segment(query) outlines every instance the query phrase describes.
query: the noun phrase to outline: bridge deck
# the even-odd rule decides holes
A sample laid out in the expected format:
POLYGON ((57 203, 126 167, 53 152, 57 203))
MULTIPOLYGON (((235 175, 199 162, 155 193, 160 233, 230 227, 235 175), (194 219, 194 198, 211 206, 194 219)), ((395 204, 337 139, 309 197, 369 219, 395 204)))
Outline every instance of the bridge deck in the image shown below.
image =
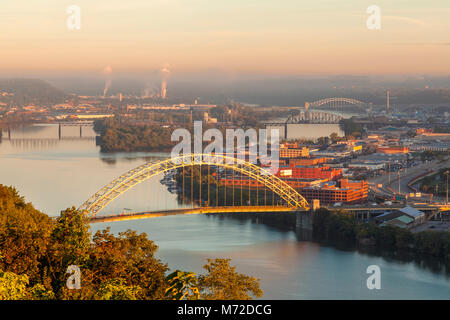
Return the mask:
MULTIPOLYGON (((226 207, 203 207, 165 210, 150 212, 134 212, 111 215, 96 216, 89 219, 88 223, 95 223, 121 221, 161 217, 175 215, 202 214, 227 213, 245 213, 268 212, 290 212, 304 210, 300 208, 293 209, 289 207, 281 206, 228 206, 226 207)), ((323 207, 331 211, 338 211, 357 212, 386 211, 399 209, 406 206, 398 204, 399 205, 383 206, 351 206, 323 207)), ((450 206, 442 205, 420 205, 411 205, 420 211, 446 211, 450 210, 450 206)))
POLYGON ((301 210, 302 209, 294 209, 282 206, 239 206, 230 206, 226 207, 205 207, 191 208, 166 210, 151 212, 139 212, 125 213, 118 215, 110 215, 96 216, 87 221, 90 223, 109 222, 141 219, 159 217, 174 215, 200 214, 219 213, 240 213, 263 212, 289 212, 301 210))

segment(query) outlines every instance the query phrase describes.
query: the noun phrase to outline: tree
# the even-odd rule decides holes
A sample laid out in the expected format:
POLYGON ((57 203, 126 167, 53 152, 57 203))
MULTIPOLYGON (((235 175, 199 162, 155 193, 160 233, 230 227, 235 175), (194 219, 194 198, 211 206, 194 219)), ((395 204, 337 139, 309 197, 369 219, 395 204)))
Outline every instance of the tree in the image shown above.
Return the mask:
POLYGON ((49 290, 45 288, 42 284, 37 284, 29 290, 29 294, 31 299, 34 300, 51 300, 55 299, 55 295, 52 290, 49 290))
POLYGON ((102 300, 137 300, 141 298, 142 294, 142 288, 138 286, 130 286, 126 285, 124 279, 112 279, 107 282, 102 284, 99 289, 97 293, 97 299, 102 300))
POLYGON ((353 117, 349 119, 344 119, 340 120, 339 124, 341 129, 344 131, 345 135, 348 135, 359 136, 362 134, 363 130, 362 126, 359 124, 355 123, 355 117, 353 117))
POLYGON ((334 132, 330 134, 330 140, 333 142, 331 143, 335 143, 340 140, 339 139, 339 138, 337 133, 334 132))
POLYGON ((236 272, 226 259, 209 260, 205 268, 209 273, 198 278, 194 273, 177 270, 165 277, 168 267, 155 257, 158 248, 154 242, 148 239, 146 233, 138 234, 134 231, 128 230, 116 236, 110 233, 109 228, 98 232, 92 237, 85 215, 74 208, 67 209, 54 221, 25 202, 13 188, 0 186, 0 299, 34 299, 38 300, 61 299, 183 299, 250 299, 252 294, 257 297, 262 296, 262 291, 259 287, 259 280, 236 272), (76 265, 81 271, 81 288, 71 290, 66 286, 69 275, 67 271, 70 265, 76 265))
POLYGON ((96 232, 93 238, 93 245, 90 256, 89 263, 89 270, 95 275, 91 286, 96 287, 112 279, 123 279, 126 284, 130 286, 138 286, 142 288, 141 297, 144 299, 164 299, 167 286, 165 278, 165 273, 168 267, 155 257, 158 248, 153 241, 148 239, 146 233, 138 234, 134 231, 129 230, 119 233, 118 238, 110 233, 110 229, 108 229, 96 232))
POLYGON ((9 271, 18 274, 27 274, 32 284, 42 281, 42 261, 48 246, 51 232, 53 225, 51 219, 46 215, 35 209, 30 203, 26 203, 23 197, 19 196, 18 192, 14 188, 4 186, 0 184, 0 270, 9 271))
POLYGON ((326 145, 330 144, 329 143, 329 139, 330 141, 329 137, 325 136, 323 137, 319 137, 317 140, 318 143, 323 146, 326 145))
POLYGON ((89 252, 91 248, 91 235, 87 221, 85 216, 72 207, 63 211, 57 220, 51 234, 49 247, 44 265, 48 270, 51 280, 51 285, 58 298, 67 298, 68 289, 66 291, 67 269, 70 265, 76 265, 82 270, 87 269, 88 265, 89 252))
POLYGON ((199 286, 201 299, 214 300, 248 300, 252 299, 251 293, 256 297, 262 297, 264 291, 260 288, 259 279, 242 274, 236 273, 236 267, 230 265, 230 259, 208 259, 208 263, 203 267, 209 272, 205 275, 199 275, 199 286))
POLYGON ((169 286, 165 292, 167 298, 175 300, 182 300, 185 298, 189 300, 195 300, 199 299, 200 295, 198 285, 198 280, 195 273, 177 270, 167 276, 166 280, 169 286))
POLYGON ((27 275, 18 275, 14 273, 8 271, 4 272, 0 271, 0 300, 20 300, 27 299, 28 295, 27 288, 28 283, 29 285, 29 279, 27 275))

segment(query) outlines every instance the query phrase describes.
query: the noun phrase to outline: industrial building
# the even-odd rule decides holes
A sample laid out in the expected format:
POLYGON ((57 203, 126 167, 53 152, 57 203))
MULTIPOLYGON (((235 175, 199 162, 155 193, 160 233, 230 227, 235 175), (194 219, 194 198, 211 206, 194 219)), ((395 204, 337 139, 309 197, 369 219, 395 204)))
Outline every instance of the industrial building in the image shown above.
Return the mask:
POLYGON ((307 199, 311 203, 314 199, 318 199, 322 204, 332 204, 337 202, 350 204, 355 203, 361 203, 367 201, 368 191, 368 183, 365 181, 353 181, 345 179, 341 179, 336 181, 327 182, 320 185, 305 187, 298 190, 301 195, 307 199))

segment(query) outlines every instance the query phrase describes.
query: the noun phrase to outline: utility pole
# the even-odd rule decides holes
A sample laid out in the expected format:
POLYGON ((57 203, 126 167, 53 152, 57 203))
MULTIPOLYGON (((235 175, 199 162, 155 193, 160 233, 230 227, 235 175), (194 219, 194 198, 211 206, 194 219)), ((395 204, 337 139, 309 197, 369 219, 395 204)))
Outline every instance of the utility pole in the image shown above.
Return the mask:
POLYGON ((448 181, 449 171, 447 171, 443 174, 445 174, 447 179, 446 183, 447 181, 446 186, 446 204, 448 204, 448 181))
POLYGON ((390 110, 390 94, 388 90, 387 93, 387 100, 386 104, 387 108, 387 112, 391 111, 390 110))
POLYGON ((390 184, 390 161, 388 164, 388 187, 390 184))

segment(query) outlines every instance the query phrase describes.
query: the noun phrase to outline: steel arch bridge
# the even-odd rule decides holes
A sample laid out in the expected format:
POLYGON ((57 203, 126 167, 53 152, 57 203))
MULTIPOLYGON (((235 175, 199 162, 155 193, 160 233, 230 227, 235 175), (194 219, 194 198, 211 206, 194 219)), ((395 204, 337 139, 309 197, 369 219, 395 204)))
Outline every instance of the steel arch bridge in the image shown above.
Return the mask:
POLYGON ((347 104, 351 104, 360 107, 367 105, 367 103, 355 99, 339 97, 335 97, 333 98, 327 98, 319 100, 309 103, 310 108, 311 107, 319 107, 323 105, 341 106, 347 104))
POLYGON ((129 171, 120 176, 105 186, 93 195, 78 208, 78 211, 83 212, 90 218, 92 218, 107 205, 119 196, 140 183, 156 175, 179 168, 191 166, 206 165, 228 168, 254 179, 283 199, 288 207, 309 210, 309 205, 305 198, 289 185, 263 168, 242 160, 231 157, 215 154, 189 154, 155 162, 148 162, 129 171))
POLYGON ((291 116, 286 120, 287 125, 288 124, 310 123, 315 124, 337 124, 341 120, 345 118, 341 116, 333 113, 322 112, 318 111, 300 111, 299 113, 291 116))

